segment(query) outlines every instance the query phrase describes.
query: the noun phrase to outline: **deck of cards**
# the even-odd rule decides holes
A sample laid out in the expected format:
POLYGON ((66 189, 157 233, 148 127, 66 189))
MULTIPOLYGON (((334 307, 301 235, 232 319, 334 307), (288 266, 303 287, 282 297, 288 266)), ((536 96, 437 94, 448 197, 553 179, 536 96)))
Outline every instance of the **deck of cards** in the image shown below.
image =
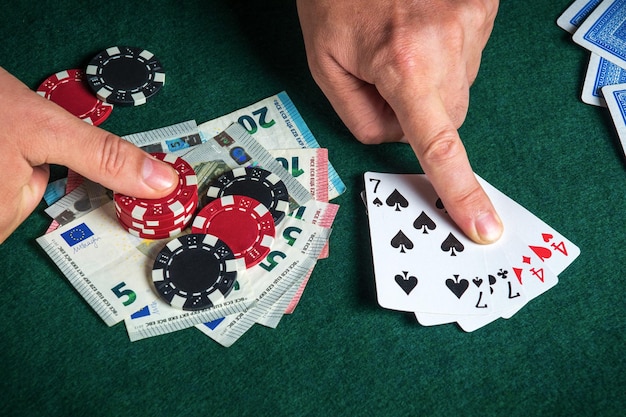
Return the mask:
POLYGON ((626 0, 576 0, 569 6, 557 20, 558 26, 573 34, 573 41, 590 51, 590 56, 584 83, 582 89, 581 98, 583 102, 597 106, 608 107, 623 149, 626 154, 626 0))
POLYGON ((383 308, 414 313, 419 323, 426 326, 456 322, 464 331, 471 332, 500 318, 510 318, 529 302, 557 284, 559 275, 580 253, 580 249, 558 232, 478 176, 478 179, 493 203, 506 228, 499 242, 489 245, 479 245, 468 239, 453 222, 426 176, 421 174, 395 174, 368 172, 364 174, 365 189, 364 198, 367 208, 378 302, 383 308))

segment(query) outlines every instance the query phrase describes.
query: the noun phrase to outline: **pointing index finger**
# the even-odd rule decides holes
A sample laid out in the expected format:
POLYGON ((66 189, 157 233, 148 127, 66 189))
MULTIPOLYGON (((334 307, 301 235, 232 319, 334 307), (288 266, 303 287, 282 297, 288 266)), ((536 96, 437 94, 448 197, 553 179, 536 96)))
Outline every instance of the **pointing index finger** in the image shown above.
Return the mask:
POLYGON ((499 239, 503 230, 501 221, 488 197, 478 182, 471 167, 464 147, 456 129, 446 110, 438 92, 434 92, 403 102, 392 104, 397 114, 406 136, 423 168, 452 218, 468 237, 478 243, 492 243, 499 239))

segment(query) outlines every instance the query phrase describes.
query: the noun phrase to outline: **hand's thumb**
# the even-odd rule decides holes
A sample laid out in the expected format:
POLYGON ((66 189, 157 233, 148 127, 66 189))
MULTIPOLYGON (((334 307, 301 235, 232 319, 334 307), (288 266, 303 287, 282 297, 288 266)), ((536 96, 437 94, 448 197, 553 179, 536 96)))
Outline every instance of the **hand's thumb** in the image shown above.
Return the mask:
POLYGON ((173 190, 178 181, 178 176, 175 170, 169 165, 154 158, 132 144, 106 131, 89 125, 77 119, 68 123, 67 133, 56 133, 55 142, 50 144, 47 162, 64 165, 84 176, 106 187, 123 194, 144 198, 157 198, 166 195, 173 190))

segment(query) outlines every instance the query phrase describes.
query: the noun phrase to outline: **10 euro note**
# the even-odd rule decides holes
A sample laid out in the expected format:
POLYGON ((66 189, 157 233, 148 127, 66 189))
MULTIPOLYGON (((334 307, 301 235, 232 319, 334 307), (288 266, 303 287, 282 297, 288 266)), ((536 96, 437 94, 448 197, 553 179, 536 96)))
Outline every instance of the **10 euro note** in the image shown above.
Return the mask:
MULTIPOLYGON (((199 129, 202 135, 209 137, 214 137, 234 122, 244 127, 248 133, 254 137, 263 147, 269 150, 276 149, 299 148, 320 148, 319 144, 286 92, 282 92, 258 102, 215 119, 200 124, 199 129)), ((331 163, 328 164, 329 198, 333 199, 345 192, 346 187, 331 163)))

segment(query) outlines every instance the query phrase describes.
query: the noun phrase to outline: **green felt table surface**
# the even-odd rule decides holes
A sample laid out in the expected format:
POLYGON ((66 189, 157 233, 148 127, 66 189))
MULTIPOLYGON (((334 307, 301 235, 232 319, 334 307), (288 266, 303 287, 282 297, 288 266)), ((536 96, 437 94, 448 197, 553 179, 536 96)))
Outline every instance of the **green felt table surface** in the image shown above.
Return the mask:
MULTIPOLYGON (((203 122, 286 90, 347 185, 347 192, 334 201, 341 206, 331 238, 330 258, 319 262, 297 309, 274 330, 256 325, 230 348, 221 347, 197 330, 190 329, 131 343, 122 324, 108 328, 74 289, 34 241, 49 225, 44 202, 0 248, 0 414, 13 416, 161 416, 311 416, 336 415, 427 416, 624 416, 626 389, 624 274, 625 268, 625 161, 607 109, 585 105, 578 99, 589 55, 554 23, 570 0, 503 1, 476 83, 472 86, 470 111, 460 131, 476 172, 580 246, 581 255, 560 277, 560 284, 530 303, 509 320, 501 319, 470 334, 453 325, 421 327, 410 314, 381 309, 376 301, 367 218, 359 195, 364 171, 418 173, 422 170, 407 145, 363 146, 351 136, 309 75, 294 1, 41 1, 15 0, 0 12, 0 64, 34 90, 50 73, 81 66, 102 49, 119 44, 138 45, 157 54, 167 72, 167 85, 151 102, 136 108, 117 107, 102 127, 121 136, 192 119, 203 122)), ((64 168, 53 167, 53 178, 63 177, 64 168)), ((2 181, 11 181, 10 173, 3 173, 2 181)))

